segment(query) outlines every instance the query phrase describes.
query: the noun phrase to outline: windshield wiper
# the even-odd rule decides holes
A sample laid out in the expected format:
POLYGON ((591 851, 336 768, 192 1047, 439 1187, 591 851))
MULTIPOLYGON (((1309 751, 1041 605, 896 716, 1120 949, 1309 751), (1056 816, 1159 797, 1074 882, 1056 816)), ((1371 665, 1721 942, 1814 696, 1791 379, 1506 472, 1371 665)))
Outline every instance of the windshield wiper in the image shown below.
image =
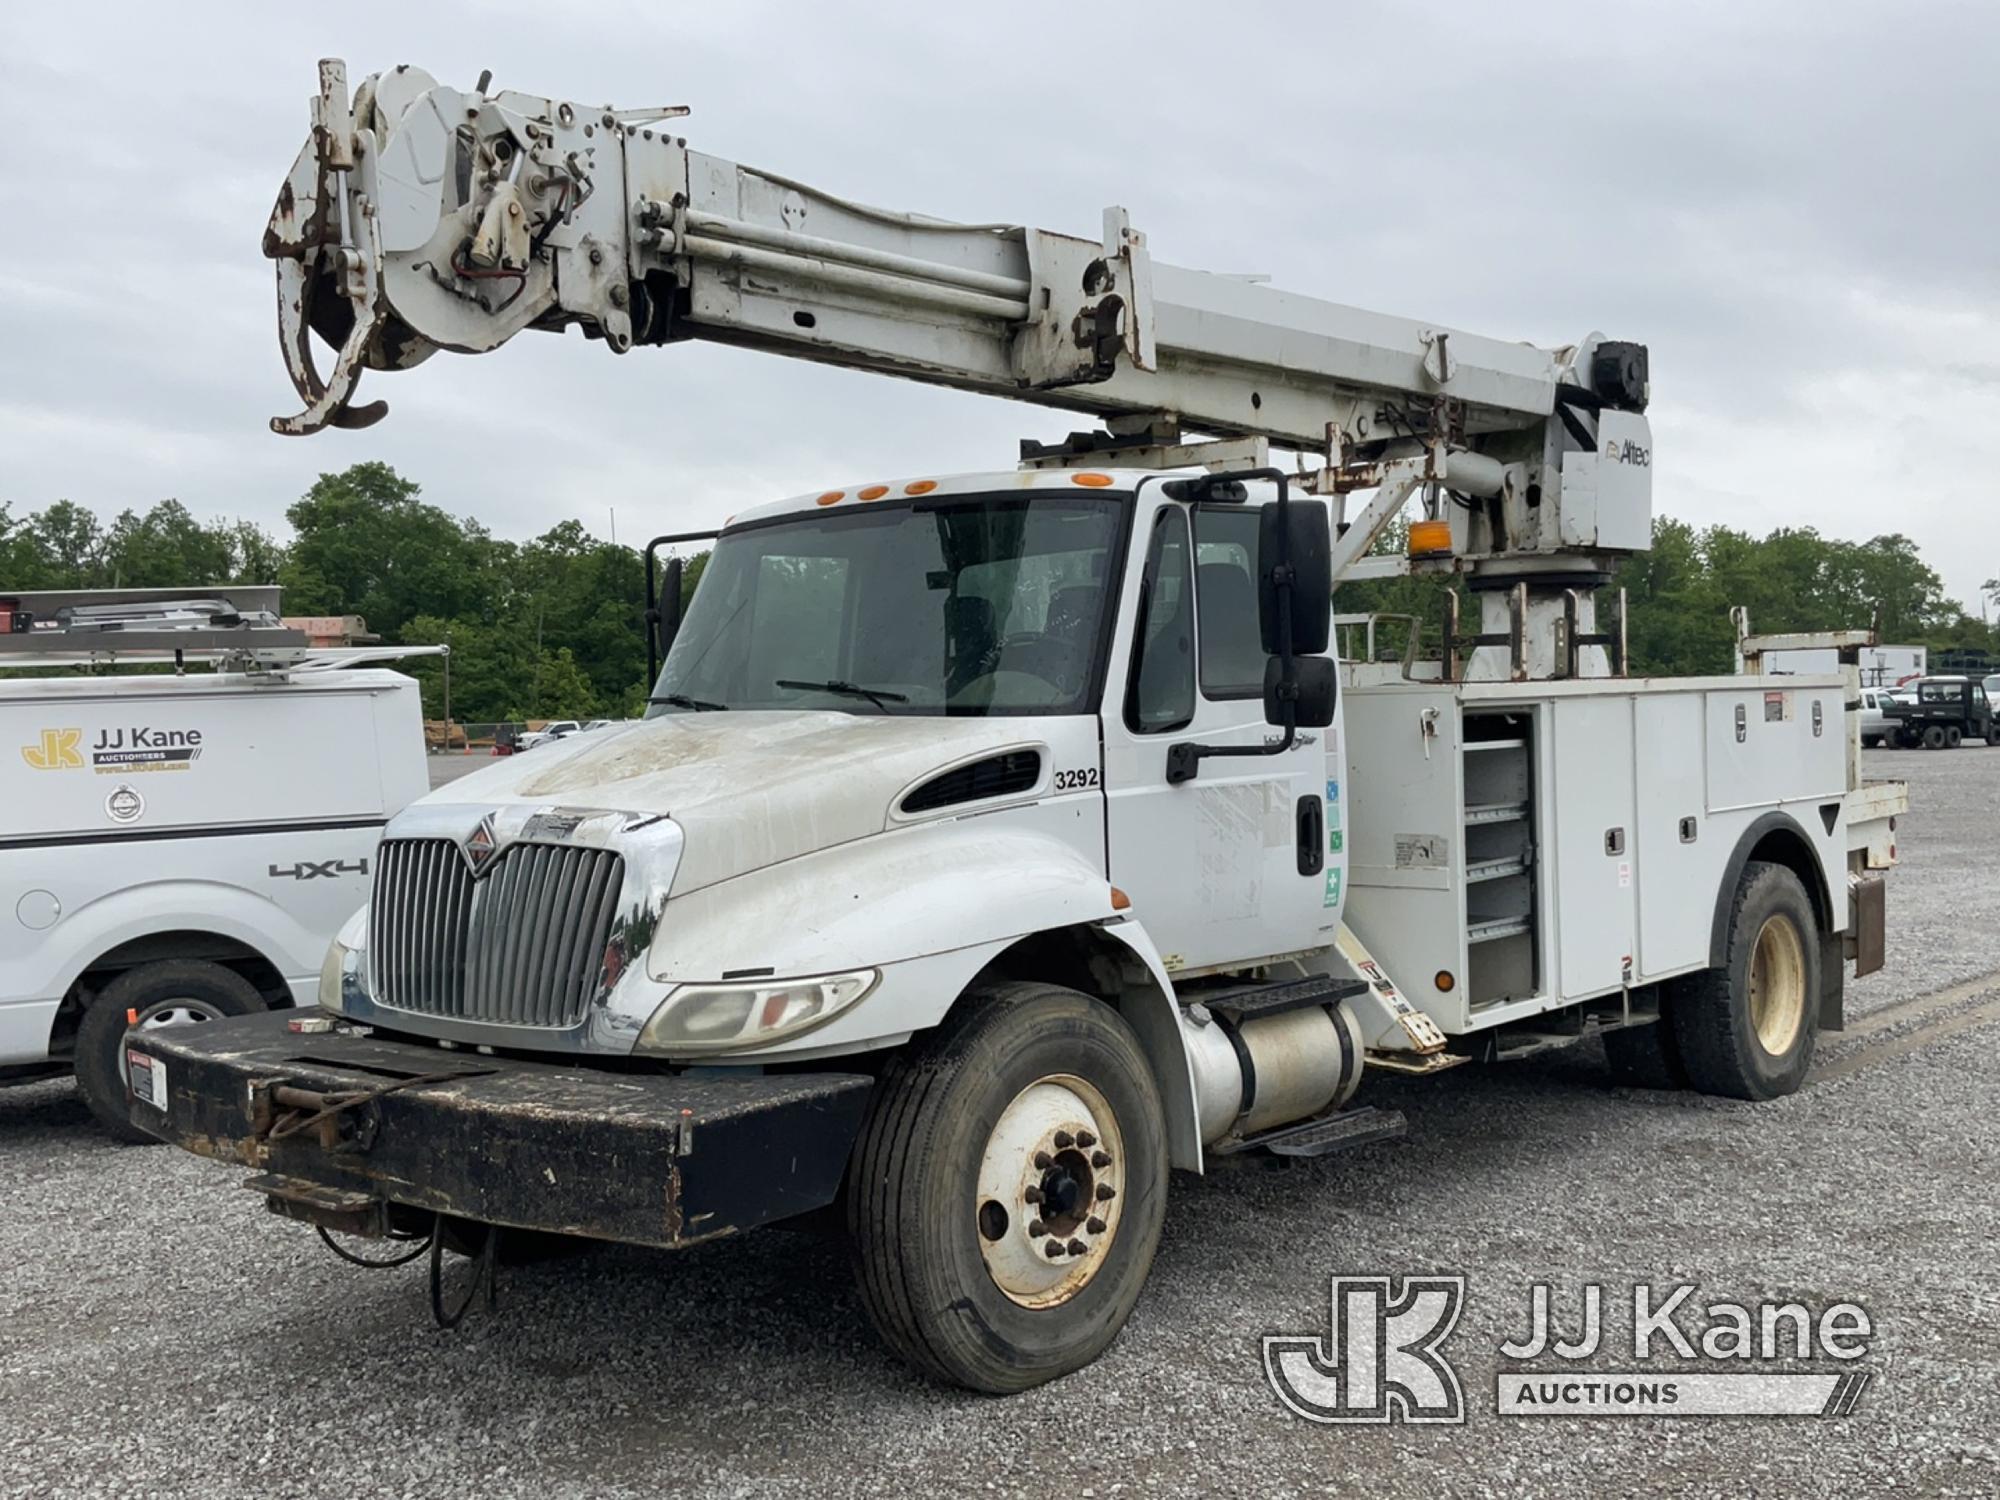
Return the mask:
POLYGON ((700 699, 679 693, 669 693, 649 696, 647 700, 648 704, 664 704, 686 708, 696 711, 723 711, 729 709, 727 704, 700 699))
POLYGON ((886 705, 890 702, 908 702, 908 695, 891 691, 868 688, 845 680, 810 681, 779 678, 774 685, 778 688, 821 691, 840 696, 866 698, 884 713, 888 712, 886 705))

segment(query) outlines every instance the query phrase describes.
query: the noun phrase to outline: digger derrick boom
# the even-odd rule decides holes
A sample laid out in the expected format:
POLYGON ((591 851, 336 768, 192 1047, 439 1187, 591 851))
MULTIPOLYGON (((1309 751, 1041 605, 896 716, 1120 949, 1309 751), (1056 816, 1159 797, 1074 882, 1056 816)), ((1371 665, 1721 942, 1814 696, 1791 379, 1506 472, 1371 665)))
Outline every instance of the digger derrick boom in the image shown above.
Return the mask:
POLYGON ((349 96, 344 64, 322 62, 311 135, 281 190, 264 245, 277 264, 281 345, 305 410, 271 424, 286 435, 379 421, 387 406, 354 402, 362 372, 406 369, 438 351, 484 353, 526 330, 579 328, 614 351, 700 338, 1084 413, 1109 430, 1033 456, 1054 463, 1150 453, 1188 462, 1183 431, 1238 441, 1215 450, 1232 458, 1278 445, 1311 457, 1305 487, 1335 497, 1340 577, 1439 567, 1469 573, 1487 592, 1596 586, 1615 557, 1649 545, 1651 453, 1646 348, 1593 336, 1557 350, 1503 341, 1281 291, 1253 279, 1158 264, 1122 209, 1108 209, 1096 241, 1014 224, 961 224, 862 205, 787 177, 699 152, 663 126, 681 109, 615 110, 507 91, 458 91, 409 66, 369 77, 349 96), (1451 530, 1450 552, 1425 561, 1366 556, 1378 532, 1414 494, 1451 530), (331 373, 317 372, 311 334, 336 349, 331 373), (1350 517, 1346 496, 1366 489, 1375 497, 1350 517))

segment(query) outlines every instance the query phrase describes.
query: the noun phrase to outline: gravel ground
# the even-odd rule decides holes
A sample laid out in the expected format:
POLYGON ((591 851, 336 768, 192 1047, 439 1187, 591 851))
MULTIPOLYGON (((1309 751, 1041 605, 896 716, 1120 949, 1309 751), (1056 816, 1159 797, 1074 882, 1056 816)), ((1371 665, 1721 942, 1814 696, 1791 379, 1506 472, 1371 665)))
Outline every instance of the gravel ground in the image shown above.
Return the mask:
MULTIPOLYGON (((837 1250, 810 1237, 775 1232, 675 1255, 611 1248, 503 1274, 500 1308, 447 1335, 429 1326, 420 1268, 375 1274, 348 1268, 236 1187, 239 1174, 168 1150, 116 1148, 97 1136, 67 1082, 0 1089, 0 1493, 328 1496, 986 1493, 1047 1497, 1228 1491, 1290 1495, 1851 1494, 2000 1492, 2000 1299, 1994 1288, 2000 1200, 1991 1057, 2000 1033, 2000 887, 1990 877, 2000 751, 1870 753, 1870 773, 1908 776, 1914 798, 1891 895, 1893 969, 1852 987, 1853 1030, 1823 1043, 1818 1081, 1794 1098, 1761 1107, 1608 1088, 1599 1057, 1578 1049, 1500 1068, 1370 1083, 1374 1099, 1407 1111, 1409 1140, 1278 1172, 1252 1164, 1180 1181, 1150 1286, 1121 1341, 1089 1371, 1015 1399, 987 1400, 931 1387, 902 1369, 869 1336, 837 1250), (1533 1281, 1552 1280, 1567 1311, 1577 1283, 1699 1282, 1706 1297, 1860 1301, 1874 1316, 1873 1383, 1849 1419, 1511 1419, 1493 1413, 1497 1343, 1520 1330, 1533 1281), (1468 1427, 1327 1428, 1289 1418, 1263 1380, 1261 1334, 1324 1331, 1329 1272, 1464 1272, 1467 1307, 1448 1347, 1469 1395, 1468 1427)), ((1607 1355, 1630 1325, 1607 1311, 1607 1355)))

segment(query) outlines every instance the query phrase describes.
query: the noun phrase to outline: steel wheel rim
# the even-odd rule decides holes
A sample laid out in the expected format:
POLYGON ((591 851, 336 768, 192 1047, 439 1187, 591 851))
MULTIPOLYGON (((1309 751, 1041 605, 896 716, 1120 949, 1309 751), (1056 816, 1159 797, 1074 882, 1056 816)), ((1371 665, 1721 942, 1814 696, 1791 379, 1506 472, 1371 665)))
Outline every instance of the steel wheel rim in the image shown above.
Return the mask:
POLYGON ((1761 1046, 1770 1055, 1781 1056, 1790 1048, 1800 1028, 1805 1010, 1805 966, 1803 942, 1795 925, 1786 917, 1773 915, 1759 929, 1751 959, 1749 982, 1749 1006, 1751 1023, 1761 1046))
POLYGON ((136 1023, 135 1029, 150 1031, 203 1023, 221 1018, 220 1013, 207 1003, 188 997, 178 997, 160 1001, 142 1011, 136 1023))
POLYGON ((1059 1074, 1041 1077, 1019 1092, 996 1119, 982 1155, 972 1207, 973 1232, 993 1284, 1013 1302, 1029 1309, 1048 1309, 1071 1299, 1087 1285, 1107 1259, 1118 1231, 1126 1181, 1124 1144, 1117 1120, 1100 1090, 1075 1075, 1059 1074))

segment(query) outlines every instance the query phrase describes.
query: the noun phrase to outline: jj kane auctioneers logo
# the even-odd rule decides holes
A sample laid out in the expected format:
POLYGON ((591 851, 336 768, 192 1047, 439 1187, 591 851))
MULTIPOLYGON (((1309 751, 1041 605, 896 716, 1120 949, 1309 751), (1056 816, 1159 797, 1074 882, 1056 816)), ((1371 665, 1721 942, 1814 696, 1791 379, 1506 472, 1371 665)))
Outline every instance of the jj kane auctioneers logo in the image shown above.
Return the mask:
POLYGON ((191 728, 163 728, 137 724, 131 727, 98 730, 94 743, 86 750, 82 748, 83 730, 75 728, 43 729, 38 744, 20 747, 25 763, 37 770, 80 770, 88 763, 99 775, 122 775, 135 772, 185 771, 200 757, 203 745, 202 730, 191 728))
POLYGON ((82 735, 81 729, 66 728, 62 729, 45 729, 41 732, 39 744, 21 747, 21 755, 30 767, 39 770, 79 769, 85 765, 84 757, 78 748, 82 735))
MULTIPOLYGON (((1816 1309, 1799 1302, 1697 1302, 1695 1285, 1632 1286, 1629 1349, 1619 1353, 1606 1336, 1603 1287, 1585 1283, 1574 1315, 1561 1328, 1549 1283, 1532 1286, 1525 1334, 1500 1344, 1495 1409, 1501 1416, 1849 1416, 1873 1377, 1854 1363, 1864 1357, 1874 1330, 1867 1310, 1849 1301, 1816 1309), (1603 1353, 1617 1368, 1579 1367, 1603 1353), (1656 1358, 1678 1368, 1656 1368, 1656 1358)), ((1321 1423, 1465 1422, 1466 1406, 1457 1372, 1442 1348, 1458 1322, 1467 1289, 1463 1276, 1336 1276, 1331 1279, 1330 1317, 1326 1334, 1269 1335, 1262 1340, 1266 1376, 1279 1400, 1295 1415, 1321 1423)))

